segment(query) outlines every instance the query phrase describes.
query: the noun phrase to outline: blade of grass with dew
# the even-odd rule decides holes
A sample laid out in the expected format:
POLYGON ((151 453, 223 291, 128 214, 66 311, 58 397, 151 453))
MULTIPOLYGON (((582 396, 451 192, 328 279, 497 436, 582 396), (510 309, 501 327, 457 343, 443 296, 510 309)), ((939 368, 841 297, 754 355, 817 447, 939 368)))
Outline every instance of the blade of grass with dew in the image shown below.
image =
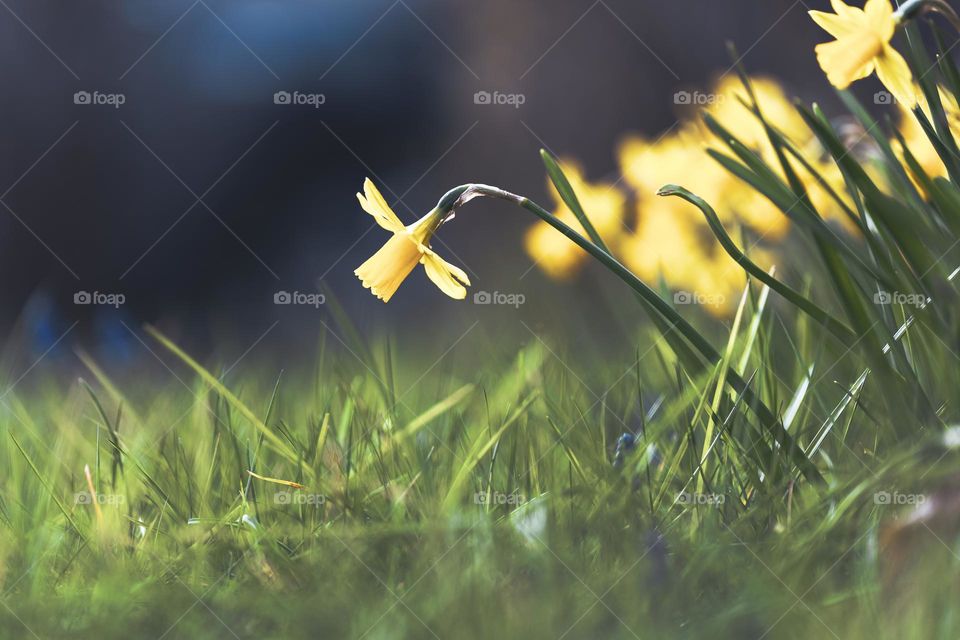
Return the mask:
POLYGON ((812 457, 817 453, 826 438, 836 425, 846 409, 855 398, 857 398, 866 381, 870 370, 865 370, 851 386, 847 393, 840 401, 827 418, 807 450, 807 455, 812 457))
POLYGON ((789 429, 798 415, 801 407, 809 389, 814 369, 814 365, 811 364, 800 384, 795 390, 793 395, 784 412, 784 422, 785 428, 789 429))

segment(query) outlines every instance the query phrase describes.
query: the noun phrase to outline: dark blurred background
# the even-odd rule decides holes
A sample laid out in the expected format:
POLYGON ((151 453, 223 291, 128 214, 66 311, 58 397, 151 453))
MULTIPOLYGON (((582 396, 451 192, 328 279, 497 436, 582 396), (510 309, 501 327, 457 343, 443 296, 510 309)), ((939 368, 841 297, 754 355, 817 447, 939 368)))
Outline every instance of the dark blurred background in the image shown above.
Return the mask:
MULTIPOLYGON (((3 280, 0 326, 7 337, 35 355, 80 345, 105 357, 124 359, 143 350, 135 334, 144 323, 153 323, 201 353, 210 344, 234 343, 238 354, 272 330, 271 348, 295 350, 331 322, 329 309, 273 305, 275 291, 325 292, 336 297, 365 331, 388 325, 432 336, 449 329, 451 342, 488 310, 446 299, 417 270, 387 306, 362 289, 351 272, 387 239, 360 209, 354 195, 369 175, 405 221, 426 212, 448 188, 467 181, 489 182, 548 202, 538 148, 580 160, 592 179, 617 179, 616 144, 628 132, 656 135, 676 123, 675 91, 702 88, 732 66, 725 42, 735 42, 750 73, 778 76, 793 95, 834 104, 812 48, 825 37, 805 13, 829 3, 784 0, 638 0, 462 1, 142 0, 75 2, 3 0, 0 15, 3 141, 0 151, 0 268, 3 280), (77 292, 123 294, 122 306, 74 304, 77 292), (523 95, 521 106, 474 103, 478 91, 523 95)), ((493 202, 472 205, 459 215, 471 221, 446 226, 437 251, 469 272, 476 290, 516 292, 535 302, 513 312, 531 326, 544 326, 585 312, 564 304, 574 295, 603 298, 596 272, 565 286, 547 281, 523 252, 521 231, 533 221, 527 213, 493 202)), ((614 282, 607 304, 624 298, 614 282)))

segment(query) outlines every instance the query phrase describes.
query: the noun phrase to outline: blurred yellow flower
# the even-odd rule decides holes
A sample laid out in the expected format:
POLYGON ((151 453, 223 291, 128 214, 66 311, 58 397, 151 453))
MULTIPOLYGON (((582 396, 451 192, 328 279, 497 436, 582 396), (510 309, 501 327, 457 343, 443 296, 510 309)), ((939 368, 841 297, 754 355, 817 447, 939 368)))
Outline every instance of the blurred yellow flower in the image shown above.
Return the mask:
MULTIPOLYGON (((719 164, 705 150, 718 141, 704 122, 690 117, 655 141, 634 136, 623 139, 617 154, 624 182, 636 193, 636 217, 630 231, 620 233, 625 195, 607 185, 590 185, 578 168, 567 165, 564 169, 592 221, 627 267, 648 283, 665 282, 679 294, 685 293, 716 316, 725 316, 734 310, 746 280, 745 272, 720 247, 699 210, 678 200, 660 198, 655 194, 664 184, 679 182, 712 204, 731 235, 748 228, 754 235, 741 246, 761 266, 773 263, 770 253, 754 244, 781 241, 789 231, 791 220, 777 205, 719 164)), ((765 117, 848 207, 853 209, 840 170, 825 152, 779 83, 766 77, 750 78, 753 93, 765 117)), ((701 107, 762 160, 782 180, 787 181, 782 166, 763 124, 747 105, 753 103, 739 78, 730 76, 717 82, 701 107)), ((526 248, 552 278, 567 278, 577 270, 586 254, 543 222, 530 229, 526 238, 526 248)), ((787 157, 823 218, 836 220, 853 234, 859 229, 824 186, 792 156, 787 157)), ((582 232, 579 224, 554 191, 558 217, 582 232)))
POLYGON ((705 164, 699 133, 689 126, 682 126, 674 133, 668 133, 653 141, 633 136, 627 138, 621 143, 618 155, 622 174, 626 183, 638 192, 640 198, 653 197, 661 186, 689 173, 694 173, 705 164))
POLYGON ((695 282, 697 272, 701 271, 708 260, 699 236, 697 221, 691 214, 690 207, 685 207, 670 200, 660 199, 637 204, 636 231, 623 239, 620 253, 626 266, 647 282, 654 282, 663 277, 669 284, 677 286, 689 286, 695 282))
MULTIPOLYGON (((789 227, 789 220, 767 199, 724 168, 706 153, 705 147, 713 140, 704 126, 688 123, 676 133, 651 143, 637 138, 629 138, 622 143, 619 154, 622 171, 626 182, 637 190, 641 198, 656 198, 655 193, 662 185, 682 179, 685 186, 713 204, 722 221, 742 220, 760 234, 772 240, 783 238, 789 227)), ((681 214, 695 218, 698 224, 705 224, 694 208, 685 208, 681 214)), ((739 136, 748 120, 740 119, 730 132, 739 136)), ((742 105, 738 105, 743 113, 751 115, 742 105)), ((752 141, 759 141, 759 137, 751 137, 752 141)))
POLYGON ((364 288, 369 288, 374 295, 387 302, 418 263, 423 264, 428 277, 447 295, 456 299, 463 299, 466 295, 465 285, 470 285, 468 277, 462 270, 446 262, 430 249, 430 239, 446 219, 447 212, 435 209, 413 224, 405 227, 371 181, 366 179, 364 185, 364 194, 356 193, 362 208, 373 217, 380 226, 394 234, 384 246, 353 272, 360 278, 364 288))
MULTIPOLYGON (((745 145, 759 152, 763 158, 775 160, 773 149, 762 123, 745 105, 751 102, 747 91, 739 77, 727 74, 719 81, 713 91, 715 95, 714 104, 707 107, 708 112, 745 145)), ((803 140, 812 135, 801 116, 779 83, 772 79, 764 77, 751 77, 750 81, 754 94, 765 119, 776 127, 778 131, 788 139, 794 141, 803 140)))
MULTIPOLYGON (((606 239, 612 239, 622 228, 626 196, 612 184, 600 183, 594 184, 587 181, 579 167, 568 161, 561 161, 561 167, 580 203, 598 233, 606 239)), ((586 253, 546 222, 540 222, 529 229, 524 240, 527 252, 550 277, 556 279, 568 279, 579 269, 587 257, 586 253)), ((553 185, 549 182, 548 186, 556 206, 554 215, 580 233, 587 234, 573 213, 565 204, 553 185)))
POLYGON ((675 299, 683 304, 696 303, 718 317, 727 316, 746 280, 743 270, 718 247, 699 213, 691 206, 678 200, 657 198, 637 206, 636 232, 623 239, 618 253, 627 267, 648 283, 665 282, 676 291, 675 299))
POLYGON ((814 21, 837 40, 817 45, 815 50, 820 65, 833 85, 840 89, 846 89, 852 82, 867 77, 876 70, 878 78, 901 104, 911 107, 918 103, 918 98, 907 62, 890 44, 898 24, 898 19, 889 0, 867 0, 863 9, 847 5, 841 0, 830 0, 834 13, 810 10, 809 14, 814 21))

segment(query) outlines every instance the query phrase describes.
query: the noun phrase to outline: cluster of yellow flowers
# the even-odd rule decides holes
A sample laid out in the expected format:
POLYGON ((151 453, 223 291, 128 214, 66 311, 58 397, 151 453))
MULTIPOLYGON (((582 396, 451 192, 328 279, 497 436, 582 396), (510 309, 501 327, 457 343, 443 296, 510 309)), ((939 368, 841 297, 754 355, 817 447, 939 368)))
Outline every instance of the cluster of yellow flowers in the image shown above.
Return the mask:
MULTIPOLYGON (((725 224, 750 229, 753 241, 745 247, 756 262, 769 265, 772 257, 760 244, 783 239, 789 228, 789 218, 769 200, 721 166, 703 149, 718 142, 697 116, 680 124, 675 131, 654 141, 632 136, 621 143, 618 155, 623 181, 633 193, 632 204, 617 184, 590 184, 576 165, 565 161, 562 166, 588 216, 617 257, 647 283, 662 282, 695 298, 714 314, 725 315, 733 308, 745 282, 744 272, 718 245, 698 209, 679 199, 655 196, 659 187, 677 181, 712 204, 725 224)), ((842 175, 833 163, 825 161, 812 134, 777 82, 764 78, 752 78, 751 85, 764 114, 830 185, 842 193, 842 175)), ((746 90, 736 77, 721 78, 710 95, 706 111, 724 125, 738 140, 758 154, 772 169, 779 165, 761 121, 745 106, 746 90)), ((526 238, 527 252, 550 277, 565 278, 574 274, 586 255, 543 221, 530 228, 526 238)), ((855 228, 813 176, 799 171, 820 214, 855 228)), ((555 189, 551 189, 558 217, 579 231, 584 232, 555 189)))
MULTIPOLYGON (((663 281, 671 287, 687 290, 716 315, 728 315, 745 281, 744 272, 718 247, 699 212, 683 201, 655 197, 658 187, 677 181, 712 204, 725 225, 751 230, 755 239, 744 248, 756 262, 769 265, 773 258, 762 243, 781 241, 789 229, 790 219, 764 196, 722 167, 703 150, 719 142, 696 117, 681 124, 676 132, 653 141, 631 137, 621 144, 619 158, 623 180, 635 193, 632 215, 628 221, 627 199, 616 185, 594 185, 587 183, 579 169, 567 162, 565 168, 588 216, 597 217, 597 229, 624 264, 648 282, 663 281)), ((868 0, 862 9, 845 4, 842 0, 830 0, 834 13, 811 11, 809 16, 836 40, 816 46, 817 59, 832 84, 842 89, 875 72, 903 110, 902 134, 921 166, 931 175, 943 175, 945 171, 937 153, 909 110, 923 101, 904 58, 889 44, 902 21, 888 0, 868 0)), ((756 77, 750 82, 765 118, 800 152, 806 162, 839 197, 846 199, 842 174, 822 149, 776 81, 756 77)), ((713 88, 706 111, 783 178, 779 163, 761 122, 743 105, 747 94, 738 79, 726 77, 713 88)), ((537 223, 525 238, 528 252, 553 278, 573 275, 585 255, 545 223, 537 223)), ((818 213, 855 234, 858 228, 813 174, 796 168, 818 213)), ((557 215, 576 229, 583 231, 554 189, 557 215)), ((960 134, 960 110, 954 100, 944 97, 945 109, 960 134)))
MULTIPOLYGON (((573 190, 596 229, 614 254, 642 279, 651 284, 660 282, 686 293, 682 300, 695 299, 716 315, 728 315, 745 283, 745 273, 718 245, 699 211, 681 199, 656 197, 659 187, 676 181, 713 205, 723 224, 740 237, 744 252, 761 265, 773 262, 768 244, 782 240, 789 230, 790 216, 707 154, 704 147, 730 142, 717 139, 696 113, 655 141, 633 136, 622 143, 618 155, 622 178, 614 183, 591 183, 573 161, 560 163, 573 190)), ((890 43, 897 30, 926 0, 910 0, 895 12, 889 0, 868 0, 862 9, 831 0, 834 13, 811 11, 809 16, 836 40, 816 46, 816 57, 831 83, 842 89, 874 72, 898 102, 903 114, 900 129, 908 148, 929 176, 944 176, 945 166, 910 110, 916 107, 927 109, 906 62, 890 43)), ((405 227, 369 180, 358 198, 363 209, 393 235, 384 247, 355 271, 365 287, 386 303, 418 263, 424 265, 427 276, 450 298, 464 299, 469 280, 463 271, 439 258, 429 246, 432 236, 448 218, 454 203, 438 207, 413 224, 405 227)), ((750 80, 757 106, 803 161, 793 167, 818 213, 854 235, 859 230, 840 170, 820 145, 778 83, 768 78, 750 80)), ((746 105, 754 103, 738 79, 723 76, 712 90, 705 111, 783 180, 782 166, 763 124, 746 105)), ((566 279, 576 274, 588 255, 544 221, 528 230, 525 244, 528 252, 551 278, 566 279)), ((556 217, 585 236, 586 232, 550 182, 556 217)), ((944 91, 941 99, 952 130, 960 136, 960 105, 944 91)))

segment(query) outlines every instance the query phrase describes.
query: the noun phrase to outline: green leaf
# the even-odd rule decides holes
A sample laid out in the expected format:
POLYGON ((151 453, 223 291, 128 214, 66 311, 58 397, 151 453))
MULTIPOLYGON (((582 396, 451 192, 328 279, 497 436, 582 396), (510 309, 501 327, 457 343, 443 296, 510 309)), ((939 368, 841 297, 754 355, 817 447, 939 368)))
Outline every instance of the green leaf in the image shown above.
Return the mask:
POLYGON ((592 224, 582 207, 576 194, 555 158, 546 149, 541 149, 540 154, 549 176, 561 198, 583 227, 592 241, 606 251, 607 249, 601 237, 592 224))

